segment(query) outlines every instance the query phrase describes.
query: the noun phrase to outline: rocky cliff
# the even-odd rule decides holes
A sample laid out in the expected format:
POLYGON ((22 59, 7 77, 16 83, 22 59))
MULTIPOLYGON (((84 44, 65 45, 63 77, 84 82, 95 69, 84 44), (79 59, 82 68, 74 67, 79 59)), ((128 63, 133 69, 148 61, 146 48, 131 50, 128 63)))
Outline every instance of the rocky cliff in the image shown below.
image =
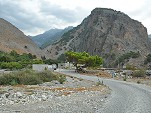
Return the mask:
POLYGON ((144 59, 147 54, 151 52, 151 48, 150 43, 148 38, 147 29, 139 22, 130 18, 129 16, 119 11, 116 11, 111 9, 99 8, 95 8, 87 18, 85 18, 81 24, 75 28, 64 34, 59 42, 52 45, 46 48, 45 50, 47 53, 51 53, 51 57, 56 58, 60 55, 66 51, 70 50, 77 51, 85 51, 91 54, 92 55, 97 55, 102 56, 105 60, 105 64, 109 65, 113 64, 120 56, 131 51, 136 52, 140 54, 139 58, 131 59, 130 58, 128 62, 137 66, 142 64, 144 59))
POLYGON ((38 48, 34 42, 33 44, 33 41, 26 36, 25 37, 24 33, 10 23, 5 20, 1 18, 0 19, 0 51, 9 52, 13 50, 14 50, 19 53, 21 54, 24 53, 30 53, 34 55, 35 55, 40 58, 42 56, 44 56, 44 54, 39 48, 39 46, 38 48))
POLYGON ((149 40, 151 41, 151 35, 148 35, 149 40))

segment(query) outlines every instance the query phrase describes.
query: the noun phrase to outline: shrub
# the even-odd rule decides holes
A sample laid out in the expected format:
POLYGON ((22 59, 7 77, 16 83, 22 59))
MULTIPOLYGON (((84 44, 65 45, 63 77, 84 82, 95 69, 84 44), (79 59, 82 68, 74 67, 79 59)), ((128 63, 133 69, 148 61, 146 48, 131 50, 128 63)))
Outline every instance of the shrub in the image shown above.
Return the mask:
POLYGON ((58 77, 59 75, 54 74, 50 71, 45 71, 37 73, 37 75, 42 81, 49 82, 53 80, 58 80, 58 77))
POLYGON ((98 83, 97 81, 96 86, 104 85, 103 81, 102 79, 102 83, 98 78, 98 83))
POLYGON ((128 79, 125 77, 124 76, 123 81, 126 81, 128 79))
POLYGON ((142 82, 139 80, 136 82, 139 84, 142 82))
POLYGON ((126 67, 127 70, 136 70, 136 67, 133 65, 127 64, 126 67))
POLYGON ((145 77, 145 71, 143 70, 137 70, 133 72, 132 75, 134 77, 145 77))
POLYGON ((14 85, 18 84, 29 85, 33 85, 40 84, 44 82, 51 82, 52 80, 56 80, 60 82, 62 84, 65 80, 66 82, 66 77, 62 75, 58 75, 51 73, 53 72, 47 71, 41 72, 37 72, 30 70, 23 70, 25 71, 13 72, 8 74, 4 74, 0 76, 0 85, 14 85))
POLYGON ((64 75, 60 75, 58 81, 61 83, 59 84, 63 84, 66 80, 66 77, 64 75))
POLYGON ((137 52, 129 51, 131 52, 128 52, 120 56, 116 61, 116 65, 120 64, 118 63, 124 63, 128 61, 126 60, 129 60, 131 58, 138 58, 140 55, 139 51, 137 52))
POLYGON ((151 62, 151 54, 148 54, 146 57, 145 61, 144 59, 144 64, 147 64, 151 62))
POLYGON ((9 70, 17 69, 21 69, 22 67, 22 65, 20 63, 16 62, 2 62, 0 67, 3 69, 11 69, 9 70))

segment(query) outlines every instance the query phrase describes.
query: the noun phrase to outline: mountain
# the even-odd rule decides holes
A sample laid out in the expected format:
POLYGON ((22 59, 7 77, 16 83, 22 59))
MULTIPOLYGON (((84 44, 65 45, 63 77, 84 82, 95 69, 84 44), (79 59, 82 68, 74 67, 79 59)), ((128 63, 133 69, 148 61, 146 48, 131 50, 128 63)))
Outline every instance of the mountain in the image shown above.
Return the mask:
POLYGON ((30 53, 34 55, 35 55, 40 58, 42 56, 44 56, 44 54, 39 48, 31 39, 24 35, 25 34, 13 25, 7 21, 1 18, 0 19, 0 51, 9 52, 13 50, 14 50, 18 53, 22 54, 23 53, 30 53))
POLYGON ((151 40, 151 34, 149 35, 148 35, 150 42, 151 40))
POLYGON ((135 65, 142 65, 147 54, 151 52, 151 48, 147 33, 147 29, 139 22, 130 18, 129 16, 119 11, 116 11, 112 9, 100 8, 95 8, 88 17, 83 20, 81 24, 64 34, 61 38, 61 40, 46 48, 45 47, 45 52, 50 55, 50 57, 55 59, 57 58, 66 51, 70 50, 80 52, 85 51, 91 54, 92 55, 98 55, 103 57, 105 61, 105 65, 108 66, 112 66, 119 57, 130 52, 130 51, 135 52, 140 54, 139 58, 132 58, 127 61, 127 63, 135 65))
POLYGON ((61 36, 65 33, 74 28, 72 26, 68 26, 70 27, 66 27, 65 29, 61 29, 63 30, 57 33, 53 36, 49 37, 49 38, 45 43, 41 45, 42 50, 43 49, 52 44, 59 40, 60 40, 61 36))
POLYGON ((53 42, 59 40, 57 39, 61 39, 60 38, 63 34, 71 29, 74 29, 72 28, 74 27, 70 26, 64 29, 55 29, 57 28, 53 29, 49 29, 51 30, 45 32, 42 34, 35 36, 32 37, 31 35, 30 37, 39 47, 44 48, 48 46, 53 43, 53 42))

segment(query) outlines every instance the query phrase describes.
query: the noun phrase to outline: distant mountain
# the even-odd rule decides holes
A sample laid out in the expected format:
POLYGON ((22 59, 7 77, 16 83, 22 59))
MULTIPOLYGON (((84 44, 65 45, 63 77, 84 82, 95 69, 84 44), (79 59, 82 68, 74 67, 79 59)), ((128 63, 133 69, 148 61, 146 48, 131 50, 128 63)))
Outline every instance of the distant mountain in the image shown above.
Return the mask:
POLYGON ((63 34, 71 29, 74 29, 72 28, 74 27, 70 26, 64 29, 50 29, 50 30, 45 32, 42 34, 35 36, 30 36, 30 37, 39 47, 44 48, 48 46, 59 39, 60 39, 60 38, 63 34))
POLYGON ((14 50, 18 53, 20 54, 25 53, 30 53, 34 55, 35 55, 40 58, 42 56, 44 56, 44 54, 34 42, 28 37, 24 35, 25 34, 13 25, 7 21, 1 18, 0 19, 0 51, 9 52, 13 50, 14 50))
POLYGON ((72 50, 73 51, 81 52, 85 51, 92 55, 98 55, 102 57, 103 57, 105 65, 108 67, 111 67, 115 65, 113 64, 117 64, 119 58, 124 59, 127 54, 132 51, 141 55, 137 58, 133 58, 127 59, 120 65, 123 65, 127 63, 132 65, 139 66, 143 64, 147 54, 151 52, 151 44, 148 38, 147 31, 147 29, 139 22, 130 18, 129 16, 119 11, 116 11, 112 9, 102 8, 95 8, 88 17, 83 20, 81 24, 69 31, 64 34, 61 38, 61 40, 54 44, 45 48, 45 52, 50 55, 51 58, 57 58, 66 51, 72 50), (121 56, 125 54, 125 56, 121 56))
POLYGON ((63 30, 57 33, 53 36, 51 37, 43 44, 41 46, 42 49, 45 48, 50 45, 56 42, 57 41, 59 41, 62 35, 72 29, 74 28, 71 26, 68 27, 64 29, 61 29, 63 30))

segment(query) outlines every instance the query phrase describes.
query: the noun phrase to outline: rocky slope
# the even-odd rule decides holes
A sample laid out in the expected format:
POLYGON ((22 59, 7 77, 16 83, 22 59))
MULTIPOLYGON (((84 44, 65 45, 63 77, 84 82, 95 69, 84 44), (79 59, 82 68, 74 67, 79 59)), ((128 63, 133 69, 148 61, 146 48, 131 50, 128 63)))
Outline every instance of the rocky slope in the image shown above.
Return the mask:
POLYGON ((55 29, 57 28, 53 29, 49 29, 51 30, 45 32, 42 34, 36 36, 30 37, 39 47, 44 48, 48 46, 54 42, 55 41, 59 39, 60 39, 63 34, 71 29, 74 29, 72 28, 74 27, 70 26, 64 29, 55 29))
POLYGON ((150 42, 151 40, 151 35, 148 35, 150 42))
POLYGON ((125 53, 128 53, 129 51, 138 52, 140 53, 140 57, 135 59, 130 59, 128 63, 136 65, 141 65, 146 55, 151 52, 151 48, 150 43, 148 38, 147 29, 139 22, 130 18, 129 16, 119 11, 116 11, 111 9, 99 8, 95 8, 87 18, 85 18, 81 24, 75 28, 64 34, 59 42, 52 45, 46 48, 45 51, 50 54, 51 57, 56 58, 63 53, 68 50, 79 51, 77 52, 85 51, 91 54, 92 55, 97 55, 102 56, 105 60, 105 64, 110 65, 117 60, 118 57, 125 53))
POLYGON ((44 54, 34 42, 26 36, 25 37, 24 33, 10 23, 5 20, 1 18, 0 19, 0 51, 9 52, 13 50, 14 50, 19 53, 21 54, 24 53, 30 53, 34 55, 35 55, 40 58, 42 56, 44 56, 44 54))

